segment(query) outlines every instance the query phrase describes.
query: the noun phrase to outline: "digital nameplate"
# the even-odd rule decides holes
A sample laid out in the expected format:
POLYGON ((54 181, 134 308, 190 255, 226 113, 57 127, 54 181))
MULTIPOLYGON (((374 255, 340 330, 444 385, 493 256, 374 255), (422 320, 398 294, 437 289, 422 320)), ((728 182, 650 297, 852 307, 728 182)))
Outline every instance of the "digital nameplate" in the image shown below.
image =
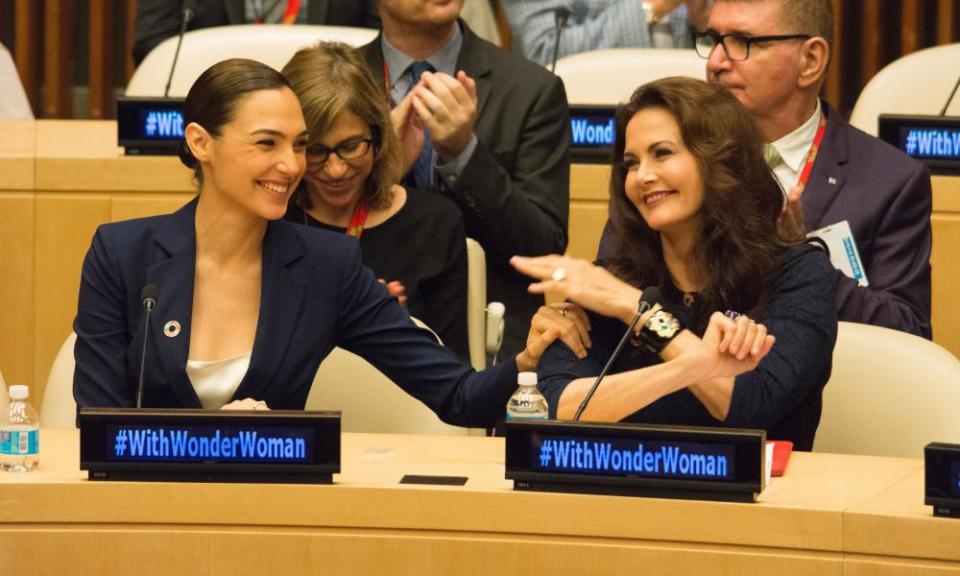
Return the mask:
POLYGON ((933 507, 934 516, 960 518, 960 444, 931 443, 926 446, 924 451, 925 465, 925 504, 933 507))
POLYGON ((514 480, 514 489, 732 501, 752 501, 764 486, 765 431, 759 430, 669 426, 624 423, 607 424, 583 422, 507 420, 506 425, 506 478, 514 480))
POLYGON ((615 115, 616 107, 610 106, 589 106, 571 105, 569 109, 571 121, 571 160, 575 163, 601 163, 605 164, 610 162, 615 139, 615 115))
POLYGON ((332 483, 332 474, 340 470, 340 412, 273 411, 233 411, 186 409, 84 409, 79 412, 81 469, 87 470, 90 480, 299 483, 332 483))
POLYGON ((175 155, 180 142, 184 138, 183 98, 117 98, 117 109, 118 143, 125 148, 128 155, 175 155))
POLYGON ((960 118, 956 117, 893 115, 879 115, 879 137, 908 155, 926 163, 933 174, 960 174, 960 118))

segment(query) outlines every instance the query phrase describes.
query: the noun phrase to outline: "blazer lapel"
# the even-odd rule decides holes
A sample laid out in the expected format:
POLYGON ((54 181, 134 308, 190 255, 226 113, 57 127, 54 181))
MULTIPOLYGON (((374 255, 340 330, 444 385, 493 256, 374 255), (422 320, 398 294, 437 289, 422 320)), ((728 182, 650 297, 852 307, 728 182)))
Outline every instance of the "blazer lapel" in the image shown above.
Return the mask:
POLYGON ((284 222, 270 222, 264 241, 261 297, 260 310, 253 351, 249 368, 233 399, 252 398, 262 399, 266 388, 274 379, 289 350, 291 338, 299 320, 308 281, 292 265, 304 255, 304 248, 290 225, 284 222))
POLYGON ((474 34, 461 19, 459 23, 463 34, 463 42, 457 64, 457 68, 466 72, 477 84, 477 117, 482 116, 484 108, 491 94, 492 86, 489 77, 491 66, 483 45, 484 41, 474 34))
POLYGON ((842 125, 844 121, 840 118, 839 113, 823 101, 823 112, 827 117, 826 130, 806 187, 803 192, 802 203, 807 231, 812 231, 834 223, 823 221, 825 215, 838 196, 845 182, 846 167, 849 157, 847 135, 842 125))
POLYGON ((182 406, 201 408, 199 399, 186 373, 186 366, 189 350, 196 256, 194 223, 197 199, 196 199, 169 217, 154 239, 157 249, 156 261, 147 271, 147 282, 155 284, 158 288, 157 303, 152 315, 149 337, 156 349, 159 360, 158 368, 182 406))

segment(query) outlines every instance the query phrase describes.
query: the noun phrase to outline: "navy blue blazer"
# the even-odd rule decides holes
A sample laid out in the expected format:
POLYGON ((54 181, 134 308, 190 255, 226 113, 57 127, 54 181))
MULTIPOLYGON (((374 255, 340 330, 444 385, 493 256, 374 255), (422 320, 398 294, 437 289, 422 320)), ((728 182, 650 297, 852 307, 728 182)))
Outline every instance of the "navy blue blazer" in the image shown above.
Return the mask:
MULTIPOLYGON (((464 426, 489 426, 502 416, 516 382, 516 363, 509 360, 478 374, 410 321, 408 314, 361 263, 359 244, 347 236, 281 221, 269 222, 263 244, 263 264, 260 312, 249 368, 233 398, 256 398, 277 409, 303 409, 318 365, 335 345, 364 357, 413 396, 422 401, 448 423, 464 426)), ((103 225, 98 229, 84 261, 75 330, 77 334, 74 392, 78 407, 128 407, 134 405, 144 333, 141 293, 144 284, 155 284, 159 290, 149 329, 143 406, 150 407, 202 407, 185 370, 188 358, 196 256, 194 227, 196 199, 173 214, 103 225), (170 321, 178 321, 183 328, 175 338, 164 335, 163 326, 170 321)))

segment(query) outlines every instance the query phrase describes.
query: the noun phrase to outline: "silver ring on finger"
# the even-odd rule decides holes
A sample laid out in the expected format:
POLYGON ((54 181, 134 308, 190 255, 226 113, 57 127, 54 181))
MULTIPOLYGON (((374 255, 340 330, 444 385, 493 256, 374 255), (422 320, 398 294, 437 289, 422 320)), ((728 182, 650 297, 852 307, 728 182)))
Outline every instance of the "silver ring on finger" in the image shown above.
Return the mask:
POLYGON ((555 281, 561 281, 565 280, 567 276, 567 270, 563 267, 556 267, 551 274, 551 279, 555 281))

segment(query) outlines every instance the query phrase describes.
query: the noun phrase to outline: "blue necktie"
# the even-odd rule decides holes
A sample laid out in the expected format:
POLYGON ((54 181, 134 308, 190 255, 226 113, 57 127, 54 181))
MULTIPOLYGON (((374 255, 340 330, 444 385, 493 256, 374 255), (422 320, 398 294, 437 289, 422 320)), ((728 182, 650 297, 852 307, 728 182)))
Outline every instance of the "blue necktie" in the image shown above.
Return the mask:
MULTIPOLYGON (((413 168, 413 175, 417 188, 424 191, 431 191, 433 182, 433 151, 429 129, 424 128, 424 141, 420 156, 413 168)), ((407 68, 407 70, 411 76, 410 90, 419 82, 422 73, 427 71, 434 72, 434 67, 425 61, 416 61, 407 68)))

